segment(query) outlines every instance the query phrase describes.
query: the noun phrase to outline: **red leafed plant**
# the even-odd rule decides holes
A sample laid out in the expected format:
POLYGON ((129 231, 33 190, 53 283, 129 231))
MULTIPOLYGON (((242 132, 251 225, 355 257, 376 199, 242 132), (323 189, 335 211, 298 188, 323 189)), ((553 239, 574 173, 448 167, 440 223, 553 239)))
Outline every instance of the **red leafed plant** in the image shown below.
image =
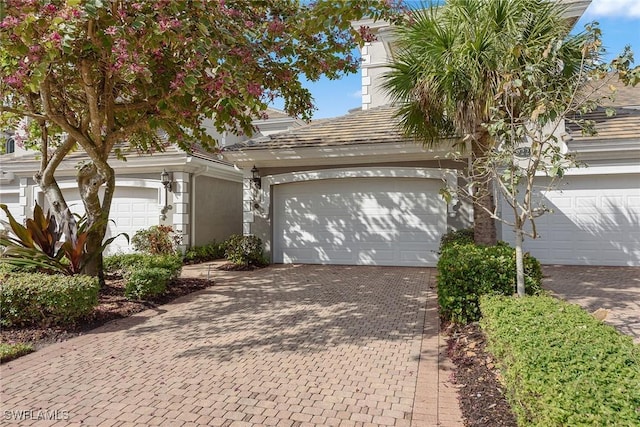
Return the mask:
MULTIPOLYGON (((0 208, 5 212, 8 218, 8 224, 13 236, 0 236, 0 246, 2 250, 0 254, 0 263, 5 263, 20 268, 34 268, 44 271, 69 275, 79 274, 84 266, 96 254, 89 254, 86 249, 86 242, 91 230, 87 225, 85 216, 77 220, 71 215, 71 220, 65 224, 58 224, 54 216, 49 212, 45 215, 41 207, 36 203, 34 210, 33 218, 28 218, 23 226, 16 221, 6 205, 0 203, 0 208)), ((123 234, 128 239, 126 234, 122 233, 104 241, 100 253, 116 238, 123 234)))

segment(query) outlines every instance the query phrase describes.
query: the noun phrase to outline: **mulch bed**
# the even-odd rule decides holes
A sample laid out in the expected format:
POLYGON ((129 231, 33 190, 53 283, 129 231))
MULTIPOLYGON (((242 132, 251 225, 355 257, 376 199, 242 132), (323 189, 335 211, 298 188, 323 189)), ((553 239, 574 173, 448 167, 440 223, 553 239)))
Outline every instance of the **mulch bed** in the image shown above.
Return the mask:
POLYGON ((61 326, 48 326, 44 325, 27 327, 2 328, 0 332, 0 342, 12 344, 19 342, 32 344, 36 350, 52 343, 61 342, 76 336, 81 335, 110 321, 127 317, 150 308, 170 302, 177 298, 211 286, 212 282, 205 279, 191 278, 180 278, 173 281, 165 293, 149 301, 132 301, 125 298, 124 293, 125 280, 119 277, 107 277, 106 286, 101 289, 99 296, 99 303, 89 317, 77 324, 61 326))
POLYGON ((448 355, 455 364, 454 382, 458 387, 458 397, 465 425, 469 427, 517 427, 516 419, 503 393, 503 388, 499 380, 499 372, 492 357, 486 350, 486 339, 477 322, 463 327, 448 327, 446 331, 449 335, 448 344, 448 355))

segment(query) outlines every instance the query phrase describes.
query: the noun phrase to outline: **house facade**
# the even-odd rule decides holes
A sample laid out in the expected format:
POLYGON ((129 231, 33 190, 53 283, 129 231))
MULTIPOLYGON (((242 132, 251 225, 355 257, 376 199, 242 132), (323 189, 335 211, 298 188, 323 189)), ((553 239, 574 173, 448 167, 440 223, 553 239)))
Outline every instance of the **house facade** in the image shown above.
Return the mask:
MULTIPOLYGON (((450 159, 451 142, 445 141, 435 149, 427 149, 404 137, 398 127, 393 108, 380 87, 381 79, 393 54, 393 40, 388 25, 383 22, 359 21, 354 26, 368 25, 379 37, 362 48, 362 108, 341 117, 316 121, 288 132, 256 138, 226 147, 223 151, 225 158, 243 169, 243 232, 262 238, 273 263, 292 263, 424 266, 435 266, 440 238, 449 229, 457 229, 472 225, 471 207, 454 198, 448 204, 441 195, 442 188, 454 189, 461 184, 456 173, 467 165, 450 159)), ((640 265, 640 150, 640 133, 633 115, 621 114, 599 124, 600 136, 586 138, 567 127, 567 148, 591 167, 572 170, 557 190, 541 192, 554 212, 537 219, 539 239, 526 241, 526 248, 546 264, 640 265)), ((590 2, 579 0, 567 0, 567 19, 578 20, 590 2)), ((498 226, 504 240, 512 240, 512 232, 505 226, 498 226)), ((626 95, 638 106, 637 90, 626 95)))
MULTIPOLYGON (((151 154, 128 153, 126 162, 113 158, 110 163, 116 174, 116 188, 111 208, 108 236, 124 232, 131 237, 139 230, 155 225, 169 225, 182 235, 183 248, 224 240, 232 234, 242 233, 242 172, 227 162, 218 154, 196 149, 189 154, 169 144, 165 151, 151 154), (167 186, 162 183, 162 174, 166 170, 167 186)), ((21 222, 31 215, 36 202, 43 206, 47 206, 44 195, 32 177, 39 168, 38 153, 22 149, 14 143, 10 135, 5 135, 5 154, 0 155, 0 203, 7 204, 14 217, 21 222)), ((84 210, 77 187, 76 178, 76 166, 87 158, 84 153, 78 151, 67 156, 56 171, 56 179, 71 210, 81 214, 84 210)), ((267 135, 288 130, 302 125, 301 121, 289 117, 281 111, 270 109, 268 119, 255 120, 254 124, 258 130, 257 135, 267 135)), ((230 134, 218 134, 209 122, 210 133, 219 141, 220 146, 237 143, 248 138, 230 134)), ((124 238, 118 238, 109 246, 107 253, 129 252, 133 249, 124 238)), ((0 220, 6 220, 4 212, 0 212, 0 220)))

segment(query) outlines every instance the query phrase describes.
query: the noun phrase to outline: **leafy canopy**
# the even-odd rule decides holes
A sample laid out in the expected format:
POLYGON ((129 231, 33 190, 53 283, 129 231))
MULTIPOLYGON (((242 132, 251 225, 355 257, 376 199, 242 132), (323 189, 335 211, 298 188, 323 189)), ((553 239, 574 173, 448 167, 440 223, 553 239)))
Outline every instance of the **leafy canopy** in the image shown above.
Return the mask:
POLYGON ((213 149, 215 142, 202 127, 203 117, 212 118, 218 130, 251 132, 251 118, 262 116, 270 100, 282 96, 287 113, 309 119, 312 111, 312 96, 298 78, 301 74, 313 81, 323 75, 334 78, 357 70, 358 62, 351 52, 365 33, 352 30, 350 22, 365 15, 380 18, 391 18, 396 5, 386 1, 321 1, 306 3, 290 0, 237 1, 150 0, 142 1, 70 0, 0 0, 0 127, 14 126, 24 117, 47 121, 49 138, 63 131, 81 145, 90 156, 99 155, 104 158, 118 143, 125 140, 141 150, 162 149, 162 144, 155 131, 162 129, 173 142, 188 150, 194 141, 213 149))

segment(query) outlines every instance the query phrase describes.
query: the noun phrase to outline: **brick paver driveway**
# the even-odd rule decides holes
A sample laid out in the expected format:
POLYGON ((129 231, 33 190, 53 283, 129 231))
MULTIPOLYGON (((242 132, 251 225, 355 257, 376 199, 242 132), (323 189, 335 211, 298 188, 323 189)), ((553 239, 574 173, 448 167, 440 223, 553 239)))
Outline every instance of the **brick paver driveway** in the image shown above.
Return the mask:
POLYGON ((633 337, 636 343, 640 343, 640 267, 609 267, 587 266, 543 266, 544 278, 544 286, 566 300, 580 305, 590 312, 595 311, 600 308, 609 310, 605 321, 619 329, 620 331, 633 337))
MULTIPOLYGON (((266 425, 290 426, 317 425, 382 425, 407 426, 456 425, 455 395, 438 394, 438 344, 435 292, 429 285, 434 269, 409 268, 311 266, 277 266, 249 273, 235 273, 208 289, 171 304, 103 327, 85 336, 51 346, 2 367, 2 411, 30 411, 33 418, 42 410, 65 419, 57 425, 196 425, 233 426, 266 425)), ((3 422, 20 415, 16 412, 3 412, 3 422)))

